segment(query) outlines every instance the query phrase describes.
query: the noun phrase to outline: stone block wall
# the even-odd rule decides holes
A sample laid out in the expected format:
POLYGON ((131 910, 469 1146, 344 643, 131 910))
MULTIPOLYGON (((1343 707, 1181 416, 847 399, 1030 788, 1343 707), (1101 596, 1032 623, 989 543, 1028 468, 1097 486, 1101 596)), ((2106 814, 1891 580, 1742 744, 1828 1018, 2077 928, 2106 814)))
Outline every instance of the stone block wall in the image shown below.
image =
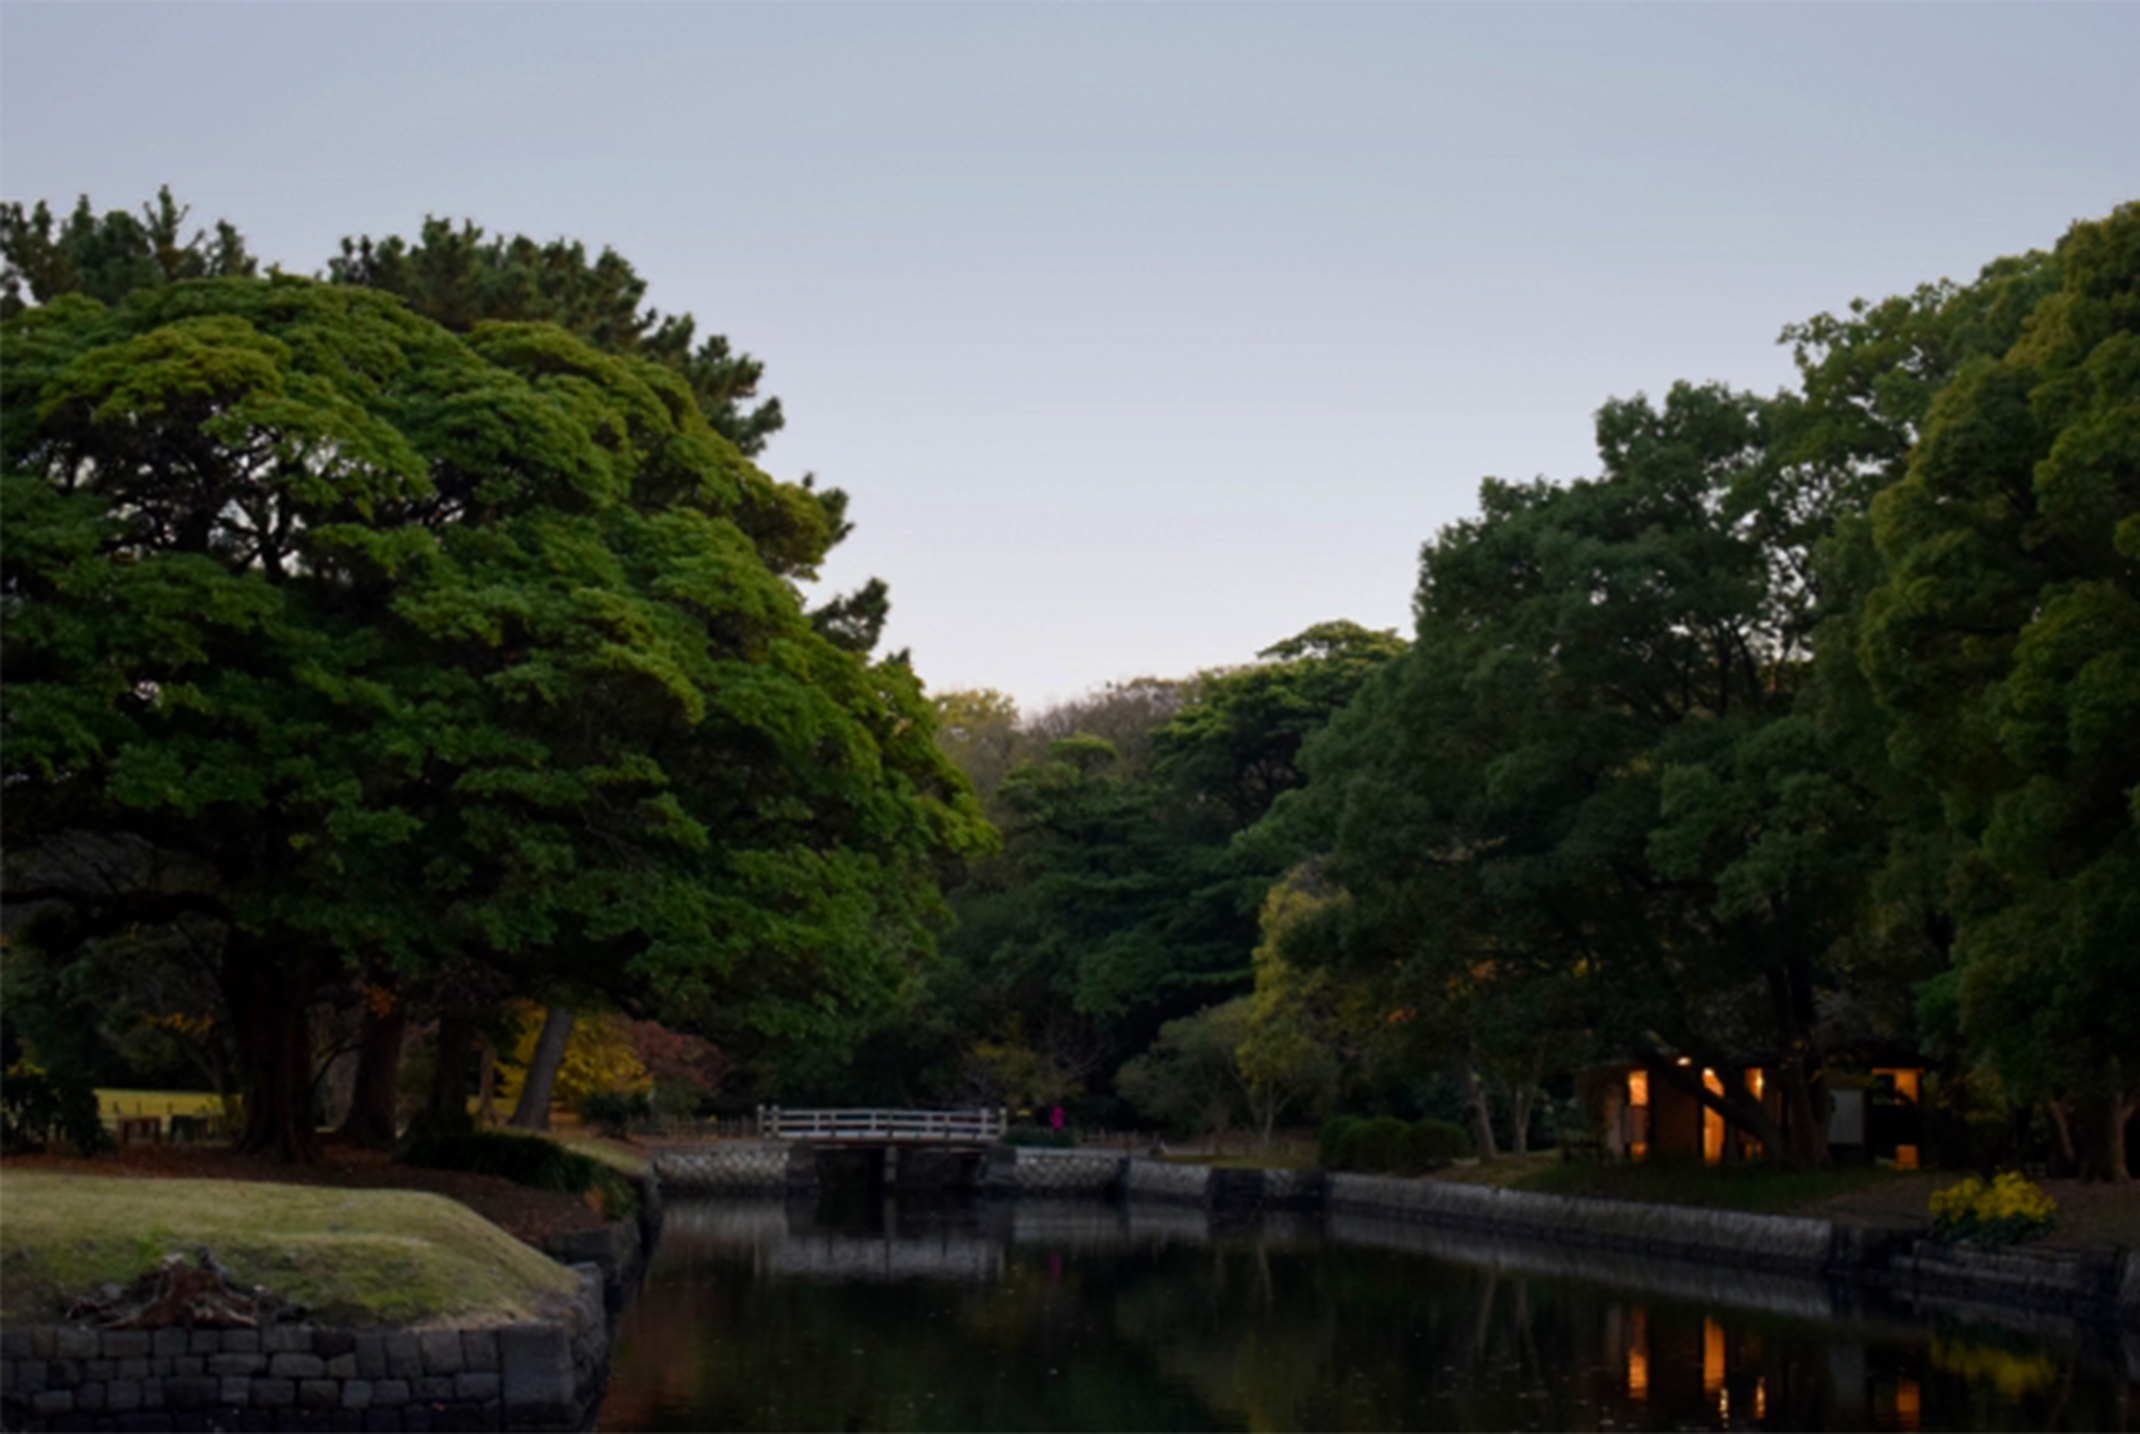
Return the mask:
POLYGON ((1829 1221, 1557 1196, 1482 1186, 1351 1174, 1329 1176, 1329 1207, 1483 1229, 1513 1231, 1606 1248, 1655 1251, 1706 1258, 1721 1258, 1769 1269, 1823 1269, 1829 1264, 1836 1237, 1829 1221))
POLYGON ((457 1429, 573 1430, 588 1427, 606 1381, 609 1335, 599 1269, 575 1266, 581 1286, 569 1309, 558 1320, 472 1329, 356 1330, 299 1325, 253 1330, 113 1330, 49 1325, 0 1333, 0 1426, 10 1430, 336 1429, 398 1431, 457 1429))
POLYGON ((998 1146, 990 1148, 981 1173, 981 1188, 989 1193, 1031 1195, 1109 1195, 1120 1189, 1125 1161, 1121 1156, 1102 1151, 1054 1150, 1029 1147, 998 1146))
POLYGON ((798 1172, 791 1170, 796 1154, 808 1155, 807 1150, 782 1144, 736 1142, 697 1148, 660 1151, 652 1158, 652 1167, 662 1187, 672 1193, 775 1191, 784 1190, 798 1172))
POLYGON ((1133 1199, 1149 1199, 1201 1204, 1209 1202, 1213 1172, 1210 1167, 1133 1159, 1129 1161, 1122 1180, 1125 1195, 1133 1199))

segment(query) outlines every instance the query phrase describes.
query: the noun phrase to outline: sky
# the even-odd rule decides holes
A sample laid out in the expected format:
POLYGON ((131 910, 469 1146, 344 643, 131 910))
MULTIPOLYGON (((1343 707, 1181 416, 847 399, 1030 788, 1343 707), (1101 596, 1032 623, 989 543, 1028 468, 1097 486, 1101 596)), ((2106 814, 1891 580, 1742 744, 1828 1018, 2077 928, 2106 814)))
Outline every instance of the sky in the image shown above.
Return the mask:
POLYGON ((1792 379, 1782 326, 2054 243, 2067 226, 2140 196, 2140 5, 1107 4, 130 4, 0 2, 0 199, 133 208, 167 183, 199 224, 230 218, 261 257, 311 273, 351 234, 413 233, 427 214, 617 249, 650 281, 649 299, 760 359, 789 420, 759 459, 772 474, 846 488, 857 530, 826 567, 820 597, 882 576, 893 594, 887 648, 906 648, 931 690, 994 686, 1031 713, 1110 681, 1236 664, 1313 623, 1339 618, 1406 631, 1420 544, 1474 512, 1478 480, 1594 473, 1591 418, 1602 402, 1692 379, 1770 392, 1792 379))

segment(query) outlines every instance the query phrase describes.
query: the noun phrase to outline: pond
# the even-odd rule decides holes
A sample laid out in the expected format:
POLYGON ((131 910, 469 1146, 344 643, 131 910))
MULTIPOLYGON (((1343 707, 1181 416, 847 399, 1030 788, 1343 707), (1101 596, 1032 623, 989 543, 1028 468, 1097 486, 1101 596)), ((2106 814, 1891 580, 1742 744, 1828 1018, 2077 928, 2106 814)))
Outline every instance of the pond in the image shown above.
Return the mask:
POLYGON ((895 1200, 829 1186, 818 1201, 695 1200, 671 1205, 660 1249, 621 1324, 601 1428, 769 1430, 1634 1429, 2108 1429, 2140 1427, 2140 1392, 2114 1334, 2016 1313, 1997 1323, 1900 1308, 1853 1286, 1520 1242, 1345 1215, 1216 1220, 1195 1208, 1102 1202, 895 1200))

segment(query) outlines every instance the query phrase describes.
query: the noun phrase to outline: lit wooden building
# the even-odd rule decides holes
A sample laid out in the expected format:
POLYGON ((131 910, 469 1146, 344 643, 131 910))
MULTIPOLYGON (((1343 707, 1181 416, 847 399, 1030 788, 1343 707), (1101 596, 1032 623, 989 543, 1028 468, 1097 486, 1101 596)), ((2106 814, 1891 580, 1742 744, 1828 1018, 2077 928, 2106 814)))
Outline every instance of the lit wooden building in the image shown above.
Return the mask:
MULTIPOLYGON (((1638 1162, 1657 1158, 1700 1159, 1709 1165, 1762 1159, 1761 1143, 1672 1082, 1654 1063, 1627 1061, 1593 1069, 1579 1087, 1607 1160, 1638 1162)), ((1826 1103, 1829 1147, 1837 1158, 1888 1161, 1902 1168, 1916 1168, 1921 1158, 1923 1066, 1916 1062, 1871 1067, 1865 1074, 1832 1073, 1816 1091, 1816 1104, 1826 1103)), ((1701 1068, 1699 1075, 1707 1089, 1720 1096, 1735 1090, 1758 1102, 1780 1131, 1789 1131, 1788 1114, 1771 1077, 1771 1062, 1757 1058, 1719 1068, 1701 1068)), ((1691 1072, 1694 1062, 1682 1056, 1675 1063, 1691 1072)))

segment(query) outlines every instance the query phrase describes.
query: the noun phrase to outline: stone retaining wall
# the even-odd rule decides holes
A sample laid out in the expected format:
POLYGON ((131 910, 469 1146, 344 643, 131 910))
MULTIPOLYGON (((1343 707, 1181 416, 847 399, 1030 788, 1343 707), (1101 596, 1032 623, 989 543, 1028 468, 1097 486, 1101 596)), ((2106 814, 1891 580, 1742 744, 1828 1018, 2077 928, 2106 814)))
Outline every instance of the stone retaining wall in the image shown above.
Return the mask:
POLYGON ((118 1330, 54 1326, 0 1332, 0 1426, 12 1430, 342 1429, 388 1431, 450 1429, 576 1430, 590 1427, 606 1379, 609 1333, 600 1270, 581 1264, 579 1293, 559 1320, 476 1329, 356 1330, 296 1325, 254 1330, 118 1330))
POLYGON ((774 1143, 736 1142, 697 1148, 664 1150, 656 1153, 649 1162, 662 1187, 671 1192, 783 1191, 790 1184, 792 1159, 800 1149, 774 1143))
POLYGON ((2130 1250, 2109 1256, 2062 1250, 1998 1250, 1951 1246, 1919 1239, 1905 1252, 1894 1255, 1887 1266, 1891 1284, 1909 1293, 1985 1298, 2067 1313, 2090 1306, 2112 1311, 2127 1322, 2140 1322, 2140 1257, 2130 1250))
POLYGON ((1829 1221, 1540 1194, 1485 1186, 1351 1174, 1333 1174, 1328 1181, 1329 1208, 1492 1230, 1514 1231, 1599 1247, 1674 1253, 1774 1269, 1822 1269, 1829 1266, 1836 1248, 1836 1234, 1829 1221))
POLYGON ((1097 1150, 1056 1150, 1033 1147, 998 1146, 990 1148, 980 1176, 981 1188, 989 1193, 1027 1195, 1110 1195, 1120 1189, 1125 1161, 1119 1155, 1097 1150))

